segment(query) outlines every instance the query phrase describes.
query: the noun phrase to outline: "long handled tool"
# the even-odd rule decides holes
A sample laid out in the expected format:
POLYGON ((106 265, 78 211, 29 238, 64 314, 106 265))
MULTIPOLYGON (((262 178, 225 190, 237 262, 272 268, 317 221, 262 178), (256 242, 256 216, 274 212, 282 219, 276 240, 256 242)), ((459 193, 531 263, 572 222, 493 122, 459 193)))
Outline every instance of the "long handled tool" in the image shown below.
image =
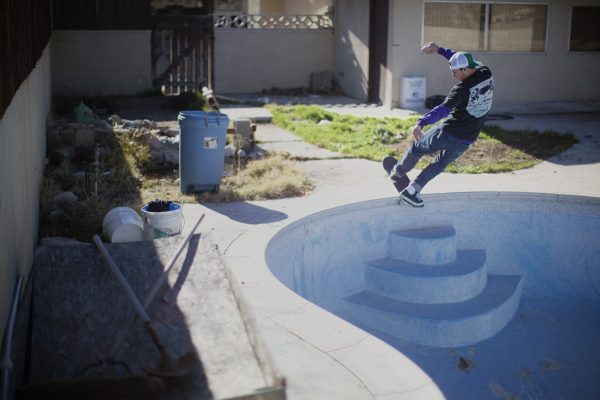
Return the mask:
MULTIPOLYGON (((202 214, 175 252, 166 265, 165 268, 155 282, 154 286, 150 290, 144 299, 142 306, 147 309, 154 299, 156 295, 167 279, 169 274, 175 263, 196 230, 206 215, 202 214)), ((111 360, 117 358, 121 347, 123 344, 131 327, 136 319, 135 316, 130 317, 128 323, 121 332, 120 336, 114 341, 114 344, 107 355, 107 359, 111 360)))
POLYGON ((158 334, 151 323, 151 319, 115 263, 98 235, 93 235, 93 241, 98 248, 102 256, 116 279, 132 304, 138 316, 142 321, 147 332, 160 353, 161 360, 158 367, 152 371, 147 371, 152 375, 167 378, 183 377, 191 373, 198 361, 194 350, 185 354, 177 360, 172 360, 158 334))

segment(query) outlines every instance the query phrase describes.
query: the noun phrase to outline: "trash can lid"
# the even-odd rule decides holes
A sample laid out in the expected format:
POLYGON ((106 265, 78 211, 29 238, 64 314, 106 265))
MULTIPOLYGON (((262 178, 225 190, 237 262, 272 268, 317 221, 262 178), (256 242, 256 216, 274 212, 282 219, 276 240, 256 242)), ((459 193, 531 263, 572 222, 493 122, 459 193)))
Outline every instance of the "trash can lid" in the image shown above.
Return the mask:
POLYGON ((188 110, 184 111, 180 111, 178 116, 178 120, 187 119, 201 119, 205 120, 207 119, 212 120, 216 120, 220 119, 221 120, 228 119, 227 115, 219 112, 213 111, 208 112, 195 110, 188 110))

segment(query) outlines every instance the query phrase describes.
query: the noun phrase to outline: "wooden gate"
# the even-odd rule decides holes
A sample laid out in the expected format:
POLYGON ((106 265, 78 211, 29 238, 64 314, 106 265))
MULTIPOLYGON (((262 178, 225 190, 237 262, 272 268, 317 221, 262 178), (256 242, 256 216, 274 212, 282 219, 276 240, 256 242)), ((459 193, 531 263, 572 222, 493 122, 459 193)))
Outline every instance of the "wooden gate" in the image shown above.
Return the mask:
POLYGON ((194 92, 200 90, 202 86, 212 87, 213 75, 213 20, 211 15, 203 16, 157 16, 152 33, 152 73, 155 87, 159 89, 166 95, 175 95, 185 92, 194 92))

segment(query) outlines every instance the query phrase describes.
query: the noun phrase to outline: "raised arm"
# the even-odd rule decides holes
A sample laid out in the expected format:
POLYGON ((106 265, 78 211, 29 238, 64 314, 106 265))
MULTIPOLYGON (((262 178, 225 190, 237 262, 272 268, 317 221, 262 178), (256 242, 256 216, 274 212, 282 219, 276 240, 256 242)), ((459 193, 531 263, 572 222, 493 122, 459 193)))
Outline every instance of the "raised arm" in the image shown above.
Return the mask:
POLYGON ((437 53, 443 56, 448 60, 450 60, 450 59, 456 52, 449 48, 447 48, 439 47, 437 53))
POLYGON ((444 56, 448 61, 455 53, 452 49, 448 48, 444 48, 437 45, 436 43, 432 42, 426 42, 423 46, 421 50, 423 52, 426 54, 432 54, 436 53, 441 55, 444 56))

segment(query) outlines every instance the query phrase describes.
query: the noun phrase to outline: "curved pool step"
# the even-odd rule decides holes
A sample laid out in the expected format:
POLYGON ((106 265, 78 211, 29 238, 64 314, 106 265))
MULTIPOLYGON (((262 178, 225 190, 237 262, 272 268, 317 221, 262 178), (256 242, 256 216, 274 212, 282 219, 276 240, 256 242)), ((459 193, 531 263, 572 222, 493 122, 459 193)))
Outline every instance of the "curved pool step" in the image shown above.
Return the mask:
POLYGON ((449 263, 456 259, 456 231, 452 225, 439 226, 391 231, 388 238, 388 254, 389 258, 418 264, 433 265, 441 265, 449 263))
POLYGON ((514 275, 497 275, 489 274, 485 289, 479 295, 463 302, 440 304, 421 304, 401 301, 367 290, 356 293, 345 298, 348 303, 347 312, 367 326, 411 342, 438 347, 458 347, 470 345, 494 336, 508 324, 518 308, 522 287, 522 277, 514 275))
POLYGON ((486 254, 485 250, 458 250, 454 261, 442 266, 435 266, 419 264, 398 260, 387 257, 366 262, 365 275, 368 290, 404 302, 429 304, 450 303, 465 301, 478 295, 484 290, 487 282, 486 254))

